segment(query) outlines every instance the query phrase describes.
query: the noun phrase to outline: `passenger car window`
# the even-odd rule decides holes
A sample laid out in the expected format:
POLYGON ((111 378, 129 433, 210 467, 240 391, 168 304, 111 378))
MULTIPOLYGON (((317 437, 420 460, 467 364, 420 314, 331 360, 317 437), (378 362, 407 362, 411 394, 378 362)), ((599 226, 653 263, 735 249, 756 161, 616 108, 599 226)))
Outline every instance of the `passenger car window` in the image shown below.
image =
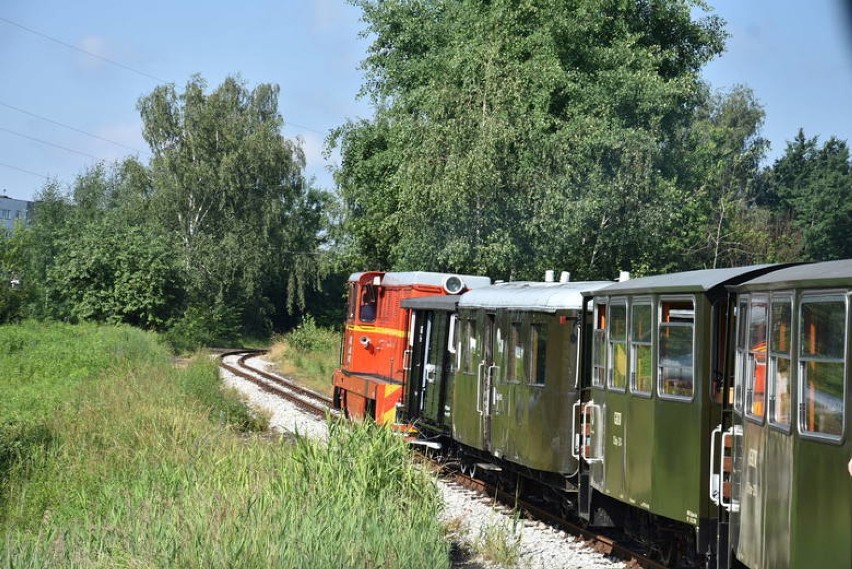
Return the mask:
POLYGON ((770 423, 786 427, 790 425, 791 409, 791 360, 792 318, 792 299, 788 297, 780 297, 772 296, 770 304, 770 345, 769 352, 770 356, 769 367, 770 380, 769 385, 769 419, 770 423))
POLYGON ((627 375, 627 310, 626 303, 611 303, 610 308, 609 331, 609 387, 619 390, 625 390, 627 375))
POLYGON ((748 307, 747 298, 740 300, 737 310, 737 328, 736 359, 734 381, 734 406, 737 411, 741 412, 743 407, 742 388, 746 372, 747 351, 746 347, 746 343, 748 324, 748 307))
POLYGON ((606 304, 602 303, 595 304, 595 325, 593 333, 593 364, 592 385, 602 387, 605 383, 607 367, 606 322, 607 310, 606 304))
POLYGON ((634 303, 631 308, 631 332, 630 336, 632 365, 631 380, 631 391, 645 395, 650 394, 653 380, 652 363, 652 305, 648 303, 634 303))
POLYGON ((766 341, 768 313, 768 301, 766 296, 754 296, 749 305, 747 356, 745 387, 746 392, 745 401, 747 414, 754 418, 763 419, 765 411, 766 376, 767 358, 767 345, 766 341))
POLYGON ((839 438, 843 432, 845 409, 845 396, 844 387, 845 367, 844 356, 846 340, 846 302, 842 295, 803 297, 800 308, 799 351, 801 377, 800 386, 802 406, 801 428, 804 432, 813 433, 839 438))
POLYGON ((658 332, 658 392, 663 396, 682 398, 691 398, 694 390, 693 368, 694 324, 694 305, 692 300, 681 300, 673 301, 665 300, 660 302, 660 320, 658 332))
POLYGON ((542 323, 536 323, 531 325, 531 370, 530 377, 532 382, 537 385, 544 385, 546 378, 546 352, 548 332, 547 325, 542 323))
POLYGON ((516 381, 525 381, 526 379, 524 354, 525 350, 522 333, 521 323, 517 322, 513 322, 511 326, 511 344, 510 357, 511 361, 510 370, 511 375, 510 378, 516 381))

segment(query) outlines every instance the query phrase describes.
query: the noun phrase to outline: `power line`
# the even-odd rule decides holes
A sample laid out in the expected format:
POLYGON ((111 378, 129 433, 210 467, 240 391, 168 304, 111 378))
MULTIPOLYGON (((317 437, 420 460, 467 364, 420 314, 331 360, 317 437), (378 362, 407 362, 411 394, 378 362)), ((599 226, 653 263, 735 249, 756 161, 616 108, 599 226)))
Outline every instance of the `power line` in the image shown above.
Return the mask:
POLYGON ((27 115, 59 126, 91 137, 99 140, 104 141, 140 154, 144 154, 144 152, 138 149, 110 139, 88 132, 83 130, 37 114, 15 106, 0 101, 0 106, 8 108, 27 115))
POLYGON ((30 28, 21 24, 0 16, 0 21, 19 28, 32 34, 85 54, 89 56, 147 78, 152 79, 160 83, 168 83, 168 81, 147 73, 106 57, 91 52, 69 43, 30 28))
POLYGON ((0 166, 2 166, 14 170, 29 174, 48 180, 51 178, 42 174, 25 169, 8 164, 0 162, 0 166))
POLYGON ((88 153, 70 148, 54 143, 18 132, 4 127, 0 127, 0 131, 2 131, 27 139, 64 150, 73 153, 88 157, 100 161, 104 159, 88 153))

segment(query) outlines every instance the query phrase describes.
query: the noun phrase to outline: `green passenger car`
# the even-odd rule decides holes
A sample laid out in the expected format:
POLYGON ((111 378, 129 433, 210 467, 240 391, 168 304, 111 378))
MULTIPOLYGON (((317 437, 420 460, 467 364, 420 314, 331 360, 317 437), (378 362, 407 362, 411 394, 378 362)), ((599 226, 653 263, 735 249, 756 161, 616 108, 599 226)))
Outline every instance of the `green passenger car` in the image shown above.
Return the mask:
POLYGON ((720 487, 730 486, 730 497, 722 493, 719 501, 730 516, 730 549, 739 562, 752 569, 814 568, 852 568, 852 444, 850 440, 850 296, 852 292, 852 259, 788 267, 751 280, 736 288, 737 298, 736 370, 733 423, 724 430, 731 449, 731 473, 722 462, 714 468, 720 487))
POLYGON ((592 356, 585 372, 581 428, 584 443, 581 448, 585 464, 583 478, 591 484, 580 510, 594 524, 626 526, 639 539, 670 544, 671 550, 661 554, 664 559, 679 557, 715 558, 719 509, 708 495, 711 433, 720 422, 726 382, 731 382, 726 343, 729 331, 730 294, 726 288, 771 269, 767 266, 704 270, 626 280, 599 290, 592 295, 593 322, 588 344, 592 356))
POLYGON ((611 283, 603 282, 548 283, 536 282, 508 282, 467 292, 459 300, 455 373, 452 385, 452 436, 458 442, 498 462, 502 460, 545 474, 555 475, 565 488, 565 477, 576 475, 578 464, 572 448, 572 406, 578 399, 578 365, 580 328, 588 316, 583 310, 583 291, 596 289, 611 283))

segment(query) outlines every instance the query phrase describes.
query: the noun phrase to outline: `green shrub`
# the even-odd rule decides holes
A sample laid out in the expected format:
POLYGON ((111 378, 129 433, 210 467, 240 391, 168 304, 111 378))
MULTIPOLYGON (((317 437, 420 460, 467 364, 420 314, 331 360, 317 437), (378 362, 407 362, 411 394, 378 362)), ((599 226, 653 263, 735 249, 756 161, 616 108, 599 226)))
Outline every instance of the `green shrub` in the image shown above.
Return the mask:
POLYGON ((311 315, 306 315, 300 325, 286 335, 286 340, 289 346, 302 353, 313 352, 334 351, 338 349, 339 338, 339 334, 329 329, 318 327, 314 319, 311 315))
POLYGON ((168 343, 176 353, 183 353, 190 352, 203 347, 233 344, 240 336, 239 314, 235 311, 226 307, 216 305, 206 310, 198 308, 191 308, 186 311, 181 318, 173 323, 164 335, 168 343))

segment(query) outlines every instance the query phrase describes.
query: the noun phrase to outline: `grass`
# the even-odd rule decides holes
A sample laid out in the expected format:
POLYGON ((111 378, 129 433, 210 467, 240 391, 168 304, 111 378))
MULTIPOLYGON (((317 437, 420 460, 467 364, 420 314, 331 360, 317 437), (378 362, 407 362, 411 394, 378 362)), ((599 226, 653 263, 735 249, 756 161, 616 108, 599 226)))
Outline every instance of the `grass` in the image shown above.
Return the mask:
POLYGON ((473 550, 485 561, 506 569, 518 567, 520 559, 520 534, 516 532, 515 527, 511 527, 507 524, 496 523, 486 525, 480 529, 479 537, 474 541, 473 550))
POLYGON ((413 466, 405 443, 385 429, 367 423, 350 428, 332 423, 328 444, 298 438, 294 444, 279 438, 251 434, 264 427, 262 418, 252 417, 220 388, 215 366, 204 356, 179 369, 171 366, 168 352, 154 336, 127 328, 72 327, 26 325, 22 327, 0 327, 0 363, 12 372, 0 379, 2 410, 19 420, 4 430, 5 460, 0 476, 0 568, 217 567, 419 568, 449 567, 449 552, 437 515, 440 499, 431 479, 413 466), (43 400, 32 401, 47 386, 56 390, 43 400), (94 345, 106 348, 106 355, 87 352, 94 345))
POLYGON ((297 380, 303 385, 313 390, 330 396, 332 392, 332 374, 339 365, 340 333, 335 331, 316 326, 312 317, 307 316, 301 325, 291 332, 275 339, 269 353, 269 358, 279 373, 297 380))

